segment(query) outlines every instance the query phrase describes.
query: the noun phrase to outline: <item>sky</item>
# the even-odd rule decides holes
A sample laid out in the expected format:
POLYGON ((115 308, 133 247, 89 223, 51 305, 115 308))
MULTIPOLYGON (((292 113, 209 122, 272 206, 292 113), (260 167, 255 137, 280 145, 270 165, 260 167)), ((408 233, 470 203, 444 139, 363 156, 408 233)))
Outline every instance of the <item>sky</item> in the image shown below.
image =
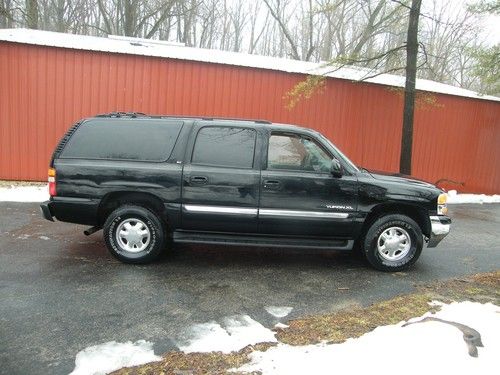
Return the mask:
MULTIPOLYGON (((483 30, 483 37, 485 38, 488 45, 492 45, 500 43, 500 16, 496 15, 485 15, 482 20, 483 30)), ((451 13, 457 13, 464 9, 469 4, 476 4, 481 0, 436 0, 440 3, 447 6, 451 13)), ((423 0, 422 5, 422 12, 429 12, 429 6, 431 6, 434 1, 432 0, 423 0)))
POLYGON ((492 16, 494 15, 487 17, 483 20, 484 28, 484 33, 487 38, 488 41, 491 45, 500 43, 500 16, 492 16))

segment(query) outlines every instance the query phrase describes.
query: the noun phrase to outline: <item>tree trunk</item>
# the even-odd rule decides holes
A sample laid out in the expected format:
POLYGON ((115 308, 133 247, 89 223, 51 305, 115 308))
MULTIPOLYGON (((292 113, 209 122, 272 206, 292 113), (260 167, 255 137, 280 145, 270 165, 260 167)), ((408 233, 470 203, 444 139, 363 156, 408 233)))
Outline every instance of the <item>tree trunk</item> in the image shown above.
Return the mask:
POLYGON ((10 0, 0 0, 0 28, 11 28, 12 22, 11 7, 10 0))
POLYGON ((26 19, 27 27, 31 29, 38 29, 38 17, 39 15, 38 4, 37 0, 26 0, 26 19))
POLYGON ((411 171, 413 134, 414 108, 415 104, 415 93, 418 47, 418 25, 421 3, 422 0, 412 0, 410 12, 407 36, 407 42, 406 77, 404 102, 403 123, 401 144, 400 165, 400 173, 411 175, 411 171))
POLYGON ((64 17, 66 9, 65 10, 66 0, 57 0, 57 4, 55 5, 56 19, 55 21, 56 23, 55 27, 57 32, 66 32, 67 30, 64 17))
POLYGON ((138 3, 132 0, 128 0, 124 2, 124 11, 123 34, 124 36, 135 37, 136 35, 136 29, 135 31, 138 9, 137 10, 138 3))

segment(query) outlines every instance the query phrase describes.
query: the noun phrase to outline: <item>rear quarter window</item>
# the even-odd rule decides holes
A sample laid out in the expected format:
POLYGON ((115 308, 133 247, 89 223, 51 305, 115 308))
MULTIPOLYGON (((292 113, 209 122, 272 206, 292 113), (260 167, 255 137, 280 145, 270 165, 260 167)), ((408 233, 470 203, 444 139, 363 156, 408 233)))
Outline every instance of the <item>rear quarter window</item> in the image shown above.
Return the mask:
POLYGON ((60 158, 103 159, 149 161, 164 161, 169 158, 183 124, 182 121, 154 119, 95 119, 87 121, 80 126, 72 136, 66 145, 60 158))

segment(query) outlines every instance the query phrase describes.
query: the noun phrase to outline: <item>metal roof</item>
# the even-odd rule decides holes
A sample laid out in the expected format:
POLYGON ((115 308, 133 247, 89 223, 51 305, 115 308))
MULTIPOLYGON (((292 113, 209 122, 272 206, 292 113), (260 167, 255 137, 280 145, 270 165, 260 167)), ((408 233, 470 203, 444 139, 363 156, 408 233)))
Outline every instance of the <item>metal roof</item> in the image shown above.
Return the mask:
MULTIPOLYGON (((98 37, 19 28, 20 29, 0 29, 0 41, 73 49, 166 58, 237 66, 303 74, 324 74, 328 77, 354 81, 358 81, 369 75, 366 69, 353 67, 346 67, 330 72, 331 67, 326 67, 321 63, 315 63, 264 56, 210 49, 187 47, 177 43, 137 38, 111 36, 107 37, 98 37)), ((450 85, 423 79, 417 79, 417 90, 485 100, 500 101, 499 97, 490 96, 450 85)), ((405 87, 405 76, 382 74, 364 81, 375 84, 398 87, 405 87)))

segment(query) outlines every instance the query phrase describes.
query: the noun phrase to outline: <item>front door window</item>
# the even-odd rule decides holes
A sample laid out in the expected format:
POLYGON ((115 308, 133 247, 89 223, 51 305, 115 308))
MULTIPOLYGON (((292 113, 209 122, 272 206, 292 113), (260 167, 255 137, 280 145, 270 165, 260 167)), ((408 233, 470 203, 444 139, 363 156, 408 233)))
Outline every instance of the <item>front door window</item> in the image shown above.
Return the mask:
POLYGON ((319 145, 311 139, 296 135, 272 134, 269 141, 268 160, 267 170, 284 170, 307 171, 321 173, 328 173, 330 168, 332 157, 319 145))

